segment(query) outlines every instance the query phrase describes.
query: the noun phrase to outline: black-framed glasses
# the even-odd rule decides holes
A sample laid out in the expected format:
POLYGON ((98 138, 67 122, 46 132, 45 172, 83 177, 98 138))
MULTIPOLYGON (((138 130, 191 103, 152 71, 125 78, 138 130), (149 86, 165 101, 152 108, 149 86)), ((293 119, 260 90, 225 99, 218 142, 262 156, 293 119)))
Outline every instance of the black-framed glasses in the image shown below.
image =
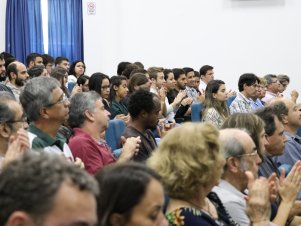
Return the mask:
POLYGON ((63 104, 67 102, 68 101, 70 100, 68 98, 64 93, 59 100, 54 103, 51 103, 45 106, 46 107, 51 107, 57 104, 63 104))

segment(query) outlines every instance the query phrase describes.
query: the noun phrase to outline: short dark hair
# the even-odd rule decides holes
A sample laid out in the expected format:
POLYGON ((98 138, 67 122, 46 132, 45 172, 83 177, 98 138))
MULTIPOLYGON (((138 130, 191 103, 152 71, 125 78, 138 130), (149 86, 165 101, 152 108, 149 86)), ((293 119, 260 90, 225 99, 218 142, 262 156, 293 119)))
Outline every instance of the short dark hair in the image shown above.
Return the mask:
POLYGON ((129 62, 120 62, 117 67, 117 75, 121 75, 124 70, 128 64, 132 64, 129 62))
POLYGON ((90 78, 89 79, 89 90, 91 91, 93 90, 100 94, 101 94, 101 89, 102 83, 104 79, 108 79, 110 82, 110 78, 106 75, 102 73, 98 72, 97 72, 93 74, 92 74, 90 78))
POLYGON ((43 220, 43 218, 52 209, 55 197, 62 184, 67 181, 73 186, 77 187, 81 191, 87 191, 95 196, 98 194, 98 189, 96 181, 83 170, 69 163, 59 156, 42 152, 28 152, 21 157, 13 161, 4 168, 0 175, 0 225, 5 225, 10 215, 16 211, 24 211, 31 215, 36 222, 43 220))
POLYGON ((45 68, 45 67, 41 65, 38 65, 34 66, 28 70, 28 73, 30 77, 31 78, 37 77, 42 75, 40 74, 44 73, 43 72, 45 68))
POLYGON ((4 58, 5 62, 7 60, 5 59, 11 58, 15 58, 13 55, 7 52, 1 52, 1 54, 4 58))
POLYGON ((199 71, 201 77, 202 75, 205 76, 206 74, 209 70, 213 70, 215 68, 209 65, 205 65, 201 67, 199 71))
POLYGON ((172 73, 174 72, 170 69, 164 69, 163 71, 164 75, 164 79, 167 80, 168 79, 168 75, 171 73, 172 73))
POLYGON ((195 77, 201 78, 199 77, 201 77, 199 72, 198 71, 194 71, 195 77))
POLYGON ((54 58, 48 54, 44 54, 42 55, 43 61, 43 63, 45 67, 46 67, 48 63, 54 63, 54 58))
POLYGON ((7 69, 10 64, 17 61, 17 59, 15 58, 9 58, 5 59, 5 68, 7 69))
POLYGON ((111 215, 115 213, 120 214, 124 216, 126 221, 130 220, 133 208, 138 205, 141 200, 146 192, 148 185, 152 179, 160 181, 160 176, 156 172, 144 165, 140 163, 123 163, 115 165, 109 165, 103 168, 95 177, 99 184, 100 192, 99 198, 97 196, 98 216, 99 221, 98 225, 102 226, 106 226, 111 225, 110 219, 111 215))
POLYGON ((139 114, 143 111, 149 113, 155 109, 155 104, 154 99, 155 95, 152 93, 148 91, 141 89, 130 95, 128 106, 128 111, 133 119, 134 119, 138 118, 139 114))
POLYGON ((144 69, 144 65, 140 62, 139 63, 138 61, 133 63, 136 65, 141 69, 144 69))
POLYGON ((183 69, 186 75, 188 74, 186 73, 193 72, 194 72, 194 69, 189 67, 184 67, 183 69))
POLYGON ((172 70, 172 71, 174 75, 174 79, 177 80, 179 79, 180 75, 184 74, 185 75, 186 75, 184 70, 180 68, 175 68, 173 69, 172 70))
POLYGON ((138 66, 135 64, 128 64, 124 70, 123 69, 122 75, 126 77, 128 79, 129 79, 132 71, 138 69, 140 69, 139 66, 138 66))
POLYGON ((0 60, 5 60, 4 54, 2 52, 0 55, 0 60))
POLYGON ((260 81, 259 79, 255 74, 251 73, 247 73, 243 74, 239 77, 238 86, 239 91, 241 92, 245 89, 243 87, 245 83, 248 86, 250 86, 257 82, 259 83, 260 81))
POLYGON ((69 61, 69 59, 65 57, 60 56, 56 58, 55 61, 55 66, 56 66, 64 61, 70 62, 69 61))
POLYGON ((272 108, 268 107, 264 107, 264 108, 258 110, 254 113, 258 116, 264 121, 265 125, 265 132, 268 136, 272 136, 275 132, 276 128, 275 122, 275 118, 277 117, 274 113, 272 108))
POLYGON ((29 53, 31 54, 27 55, 26 60, 26 66, 28 67, 31 61, 33 61, 38 57, 42 57, 42 55, 37 53, 29 53))
POLYGON ((84 75, 80 76, 77 80, 77 82, 78 86, 83 85, 87 82, 86 81, 90 79, 90 77, 86 75, 84 75))

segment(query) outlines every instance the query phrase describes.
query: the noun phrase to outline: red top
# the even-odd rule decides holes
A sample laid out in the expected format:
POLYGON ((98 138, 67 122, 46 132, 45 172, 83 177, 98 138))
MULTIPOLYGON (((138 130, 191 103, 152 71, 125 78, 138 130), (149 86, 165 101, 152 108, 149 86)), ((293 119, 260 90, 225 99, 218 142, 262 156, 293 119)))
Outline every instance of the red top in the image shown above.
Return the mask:
POLYGON ((97 142, 88 134, 80 128, 73 128, 74 135, 70 139, 68 144, 71 150, 74 157, 78 157, 82 160, 85 165, 87 172, 93 175, 100 169, 104 166, 112 163, 117 162, 113 155, 110 147, 106 143, 105 141, 97 142))

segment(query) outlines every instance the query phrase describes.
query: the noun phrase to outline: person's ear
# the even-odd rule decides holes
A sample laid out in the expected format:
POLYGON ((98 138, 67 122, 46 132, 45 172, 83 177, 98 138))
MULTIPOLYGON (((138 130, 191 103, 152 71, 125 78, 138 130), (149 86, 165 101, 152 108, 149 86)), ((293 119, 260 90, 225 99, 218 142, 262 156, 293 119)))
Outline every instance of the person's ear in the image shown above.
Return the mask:
POLYGON ((87 120, 88 119, 90 121, 94 122, 95 120, 94 115, 90 112, 87 110, 84 112, 84 114, 87 120))
POLYGON ((110 225, 115 226, 120 226, 125 225, 126 221, 125 223, 124 215, 123 217, 122 215, 117 213, 113 213, 110 217, 109 222, 110 220, 110 225))
POLYGON ((40 114, 42 118, 49 119, 48 110, 46 107, 42 107, 40 110, 40 114))
POLYGON ((236 173, 240 171, 240 167, 239 160, 237 158, 233 157, 229 157, 226 161, 227 167, 227 169, 233 173, 236 173))
POLYGON ((216 93, 212 93, 214 99, 216 99, 217 95, 216 93))
POLYGON ((26 212, 20 211, 14 211, 9 217, 5 225, 8 226, 30 226, 34 225, 34 223, 31 217, 26 212))
POLYGON ((114 85, 113 86, 113 90, 117 91, 118 90, 118 86, 114 85))
POLYGON ((0 124, 0 136, 4 138, 9 138, 11 134, 11 130, 9 126, 8 127, 7 123, 3 123, 5 122, 1 123, 0 124))
POLYGON ((10 76, 12 79, 16 79, 17 77, 17 76, 14 72, 10 72, 10 76))

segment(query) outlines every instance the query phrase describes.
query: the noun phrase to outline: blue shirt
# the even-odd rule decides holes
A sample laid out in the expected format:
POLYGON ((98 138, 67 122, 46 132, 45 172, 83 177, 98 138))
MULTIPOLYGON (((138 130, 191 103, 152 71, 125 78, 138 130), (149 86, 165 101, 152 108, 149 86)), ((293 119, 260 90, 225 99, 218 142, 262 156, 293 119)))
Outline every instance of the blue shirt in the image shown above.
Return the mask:
POLYGON ((284 131, 284 134, 287 138, 287 142, 285 143, 285 147, 284 152, 282 155, 273 157, 273 159, 278 166, 285 164, 288 164, 292 166, 294 165, 296 161, 301 160, 301 137, 300 137, 297 135, 294 136, 294 135, 286 131, 284 131))

